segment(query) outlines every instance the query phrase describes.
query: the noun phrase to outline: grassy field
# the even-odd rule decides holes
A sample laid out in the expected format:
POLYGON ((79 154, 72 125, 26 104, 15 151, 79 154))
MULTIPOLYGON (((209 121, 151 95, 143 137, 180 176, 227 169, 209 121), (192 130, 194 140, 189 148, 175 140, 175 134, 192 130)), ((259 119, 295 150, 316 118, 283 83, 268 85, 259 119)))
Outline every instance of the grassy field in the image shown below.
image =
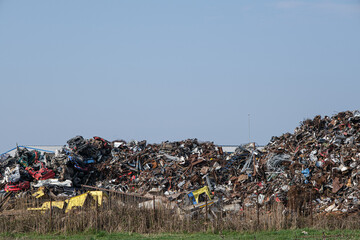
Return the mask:
POLYGON ((6 233, 0 234, 0 239, 75 239, 147 239, 205 239, 271 239, 360 239, 360 230, 334 230, 332 231, 328 230, 300 229, 295 230, 265 231, 249 233, 251 232, 242 232, 244 233, 236 232, 210 233, 196 233, 168 234, 165 233, 161 234, 149 234, 127 233, 109 233, 101 231, 99 232, 92 231, 79 234, 63 235, 65 234, 43 234, 45 235, 37 234, 16 234, 6 233))

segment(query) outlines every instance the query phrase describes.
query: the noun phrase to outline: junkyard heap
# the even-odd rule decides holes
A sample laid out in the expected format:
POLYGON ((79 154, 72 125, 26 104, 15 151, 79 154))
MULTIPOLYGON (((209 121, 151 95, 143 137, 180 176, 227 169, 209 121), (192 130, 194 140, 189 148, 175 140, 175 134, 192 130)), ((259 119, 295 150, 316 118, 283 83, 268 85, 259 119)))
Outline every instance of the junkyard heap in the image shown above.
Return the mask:
POLYGON ((194 138, 178 142, 164 142, 160 144, 149 144, 145 141, 136 141, 126 142, 122 140, 110 142, 99 137, 88 139, 78 136, 69 140, 62 150, 52 154, 42 154, 36 150, 30 151, 25 148, 18 148, 15 158, 3 154, 0 162, 3 190, 1 195, 2 199, 9 191, 24 196, 37 191, 40 187, 49 189, 53 196, 73 197, 79 194, 79 189, 85 186, 91 186, 101 189, 108 189, 140 196, 161 196, 169 201, 182 205, 199 203, 205 198, 220 199, 224 208, 239 210, 257 205, 266 206, 276 202, 282 203, 290 209, 298 209, 306 202, 311 202, 315 211, 319 213, 349 213, 359 211, 360 147, 360 111, 345 111, 330 117, 317 116, 313 119, 303 121, 293 134, 287 133, 279 137, 273 137, 265 147, 260 149, 251 144, 238 147, 234 153, 226 153, 210 142, 200 142, 194 138))

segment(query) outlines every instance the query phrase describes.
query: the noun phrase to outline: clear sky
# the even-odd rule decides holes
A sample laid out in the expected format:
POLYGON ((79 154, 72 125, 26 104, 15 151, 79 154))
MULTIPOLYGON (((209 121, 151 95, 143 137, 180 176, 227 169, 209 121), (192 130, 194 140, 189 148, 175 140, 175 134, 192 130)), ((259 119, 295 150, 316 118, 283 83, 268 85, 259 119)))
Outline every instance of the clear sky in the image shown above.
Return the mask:
POLYGON ((360 1, 301 0, 297 1, 194 0, 160 1, 154 0, 56 1, 0 0, 0 153, 18 144, 65 144, 69 138, 79 134, 89 138, 97 135, 109 139, 141 140, 146 139, 151 142, 171 141, 192 138, 213 141, 218 144, 239 144, 248 142, 248 114, 250 114, 251 141, 266 145, 271 136, 293 131, 300 121, 318 115, 332 115, 339 111, 360 109, 360 1))

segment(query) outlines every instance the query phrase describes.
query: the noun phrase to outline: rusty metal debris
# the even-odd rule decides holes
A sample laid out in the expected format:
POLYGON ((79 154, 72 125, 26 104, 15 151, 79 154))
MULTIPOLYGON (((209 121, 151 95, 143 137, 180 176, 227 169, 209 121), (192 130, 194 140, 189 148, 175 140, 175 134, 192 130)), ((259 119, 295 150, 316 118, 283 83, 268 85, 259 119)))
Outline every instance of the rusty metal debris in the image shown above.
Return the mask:
POLYGON ((42 187, 48 189, 54 198, 65 197, 73 197, 83 193, 86 189, 121 193, 125 196, 131 196, 144 206, 156 196, 157 201, 175 203, 181 210, 198 209, 197 205, 217 209, 216 211, 238 211, 245 208, 266 206, 276 203, 283 203, 289 210, 298 210, 308 203, 319 213, 339 212, 348 213, 359 211, 360 192, 358 188, 360 176, 360 111, 345 111, 330 117, 326 116, 322 118, 318 116, 304 121, 296 128, 293 134, 287 133, 279 137, 273 137, 265 147, 257 147, 253 144, 239 146, 234 153, 227 153, 211 142, 201 142, 194 138, 177 142, 163 142, 159 144, 149 144, 145 141, 130 141, 118 140, 111 142, 99 137, 88 139, 78 136, 70 139, 60 152, 42 154, 35 150, 31 151, 25 148, 18 148, 15 157, 1 156, 0 165, 4 190, 0 194, 0 200, 8 197, 7 192, 17 192, 23 194, 27 192, 36 192, 42 187))

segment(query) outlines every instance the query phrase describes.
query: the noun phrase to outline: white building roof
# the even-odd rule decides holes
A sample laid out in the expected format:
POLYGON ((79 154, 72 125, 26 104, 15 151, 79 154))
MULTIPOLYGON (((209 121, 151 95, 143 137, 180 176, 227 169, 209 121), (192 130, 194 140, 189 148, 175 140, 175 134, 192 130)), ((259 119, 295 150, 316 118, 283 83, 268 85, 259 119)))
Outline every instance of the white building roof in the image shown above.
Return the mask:
MULTIPOLYGON (((27 145, 23 146, 19 146, 19 148, 26 148, 29 150, 36 150, 41 152, 42 153, 46 153, 44 152, 51 153, 55 153, 56 150, 60 150, 63 146, 64 145, 27 145)), ((9 150, 3 153, 4 154, 8 154, 13 157, 15 156, 16 151, 16 147, 14 148, 9 150)))

